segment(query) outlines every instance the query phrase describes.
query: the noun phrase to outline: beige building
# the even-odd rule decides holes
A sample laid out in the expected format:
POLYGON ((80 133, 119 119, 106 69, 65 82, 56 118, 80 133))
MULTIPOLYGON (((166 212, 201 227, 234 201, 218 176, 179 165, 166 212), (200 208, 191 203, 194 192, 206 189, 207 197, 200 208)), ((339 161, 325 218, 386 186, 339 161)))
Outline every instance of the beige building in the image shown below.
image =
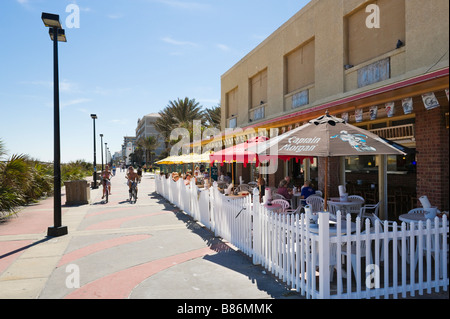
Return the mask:
MULTIPOLYGON (((448 167, 449 7, 449 0, 380 0, 376 1, 354 0, 313 0, 221 77, 222 130, 229 128, 278 128, 280 134, 323 114, 328 110, 330 114, 348 119, 349 123, 359 126, 412 149, 412 153, 405 158, 389 157, 388 162, 389 197, 391 205, 403 205, 395 211, 403 212, 416 205, 418 196, 427 195, 437 207, 448 210, 448 167), (395 194, 393 190, 403 189, 403 193, 395 194), (427 105, 428 101, 435 101, 434 105, 427 105)), ((377 175, 369 173, 376 168, 376 159, 362 159, 346 158, 345 163, 338 159, 331 161, 331 172, 345 165, 347 182, 363 182, 372 185, 378 182, 377 175)), ((269 182, 274 185, 286 174, 295 176, 301 168, 291 161, 276 176, 268 176, 269 182)), ((319 188, 323 188, 324 179, 321 172, 325 162, 317 158, 317 182, 319 188)), ((339 177, 330 176, 329 183, 339 183, 339 177)), ((374 193, 374 202, 379 198, 374 193)))
POLYGON ((159 132, 155 129, 155 124, 157 120, 161 116, 157 113, 150 113, 152 114, 145 115, 142 119, 138 119, 137 123, 136 134, 136 141, 142 138, 146 138, 151 136, 157 139, 159 145, 155 151, 155 158, 161 154, 165 150, 164 141, 159 132))

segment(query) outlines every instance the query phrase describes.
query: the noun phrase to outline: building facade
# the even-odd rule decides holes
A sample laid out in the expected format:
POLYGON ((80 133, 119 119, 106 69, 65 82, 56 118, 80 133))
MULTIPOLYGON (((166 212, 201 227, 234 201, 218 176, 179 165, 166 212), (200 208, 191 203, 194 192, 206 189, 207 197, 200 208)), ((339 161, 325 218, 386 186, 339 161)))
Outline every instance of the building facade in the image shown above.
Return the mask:
MULTIPOLYGON (((435 206, 442 210, 449 210, 448 137, 449 83, 449 0, 380 0, 376 1, 356 0, 313 0, 221 77, 222 120, 221 125, 223 131, 229 128, 254 129, 276 129, 281 134, 325 113, 345 118, 349 122, 411 149, 406 157, 388 157, 388 194, 394 197, 394 190, 405 189, 392 204, 396 206, 402 196, 410 198, 400 210, 405 212, 417 203, 418 196, 426 195, 435 206)), ((330 172, 342 171, 345 165, 346 182, 376 184, 377 158, 350 158, 330 160, 330 172)), ((273 185, 285 175, 290 175, 300 168, 292 161, 273 176, 267 176, 273 185)), ((324 189, 323 159, 317 158, 317 188, 324 189)), ((342 182, 340 174, 329 173, 328 180, 330 185, 338 185, 342 182)))
POLYGON ((145 116, 141 119, 138 119, 136 131, 136 138, 137 140, 151 136, 157 139, 158 143, 158 147, 154 150, 155 154, 154 158, 157 158, 165 149, 164 140, 161 136, 161 134, 157 131, 155 127, 155 123, 160 116, 158 113, 153 113, 145 116))

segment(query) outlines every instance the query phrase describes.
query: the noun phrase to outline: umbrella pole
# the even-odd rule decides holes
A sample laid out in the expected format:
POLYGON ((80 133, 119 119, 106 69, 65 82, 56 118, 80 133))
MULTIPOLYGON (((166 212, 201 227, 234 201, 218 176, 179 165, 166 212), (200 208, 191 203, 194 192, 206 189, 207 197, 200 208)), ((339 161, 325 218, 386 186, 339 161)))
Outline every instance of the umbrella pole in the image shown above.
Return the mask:
POLYGON ((328 185, 328 157, 326 157, 325 168, 325 178, 324 195, 324 211, 327 211, 327 201, 328 193, 327 195, 328 185))

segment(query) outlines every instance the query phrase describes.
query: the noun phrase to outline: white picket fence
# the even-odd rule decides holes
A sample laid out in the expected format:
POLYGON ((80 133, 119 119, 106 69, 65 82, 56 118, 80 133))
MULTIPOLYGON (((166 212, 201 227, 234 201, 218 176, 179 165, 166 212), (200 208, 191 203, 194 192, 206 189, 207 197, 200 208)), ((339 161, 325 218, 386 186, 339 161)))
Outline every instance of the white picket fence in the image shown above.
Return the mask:
POLYGON ((279 214, 268 211, 258 200, 252 201, 252 196, 236 199, 232 199, 220 193, 216 186, 206 190, 200 190, 193 184, 185 186, 183 181, 174 182, 163 177, 156 177, 156 192, 209 229, 217 236, 228 242, 253 259, 253 263, 261 266, 307 298, 318 299, 336 299, 395 298, 419 295, 435 292, 447 291, 449 283, 448 272, 448 238, 449 228, 447 218, 429 220, 411 225, 376 221, 373 225, 368 218, 363 222, 357 218, 356 223, 352 223, 350 214, 343 219, 338 211, 335 224, 330 224, 330 214, 326 212, 319 214, 318 227, 310 222, 310 214, 279 214), (351 229, 355 231, 347 233, 344 229, 351 229))

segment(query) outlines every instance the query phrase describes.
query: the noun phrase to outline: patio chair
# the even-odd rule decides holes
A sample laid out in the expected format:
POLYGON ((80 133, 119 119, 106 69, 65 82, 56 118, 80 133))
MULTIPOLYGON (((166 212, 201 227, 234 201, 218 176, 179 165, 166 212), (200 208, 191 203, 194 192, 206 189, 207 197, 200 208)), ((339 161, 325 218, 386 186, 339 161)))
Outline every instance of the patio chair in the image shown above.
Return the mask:
MULTIPOLYGON (((350 253, 350 257, 354 276, 357 278, 357 245, 356 241, 351 243, 350 253)), ((372 255, 370 249, 369 250, 369 256, 366 256, 366 242, 365 238, 366 230, 362 232, 361 233, 361 237, 363 240, 359 243, 360 247, 360 257, 363 258, 370 258, 369 260, 369 264, 373 263, 372 255)), ((346 257, 348 262, 347 248, 347 244, 342 245, 341 255, 347 256, 346 257)), ((365 264, 361 262, 361 273, 364 277, 365 271, 365 264)), ((372 228, 368 229, 371 233, 372 229, 372 228)), ((347 276, 351 276, 351 274, 347 274, 347 276)))
POLYGON ((348 213, 354 214, 358 214, 360 213, 360 209, 365 203, 365 201, 363 197, 356 195, 352 195, 348 196, 349 200, 352 199, 354 203, 355 204, 349 205, 348 205, 346 209, 348 213))
POLYGON ((276 193, 272 195, 273 200, 274 199, 278 199, 287 200, 283 195, 276 193))
POLYGON ((286 212, 286 211, 290 206, 289 202, 285 200, 281 199, 276 199, 272 201, 272 204, 278 204, 282 206, 282 212, 286 212))
POLYGON ((257 182, 249 182, 248 185, 253 188, 257 187, 258 183, 257 185, 257 182))
POLYGON ((253 189, 247 184, 242 184, 238 186, 238 190, 241 191, 245 191, 249 192, 253 189))
MULTIPOLYGON (((394 222, 392 221, 387 221, 387 229, 385 229, 385 223, 386 221, 381 220, 378 216, 373 214, 373 219, 374 225, 375 227, 377 221, 379 222, 380 232, 382 232, 386 231, 390 232, 394 230, 394 222)), ((384 261, 384 239, 381 239, 380 242, 381 246, 380 253, 380 261, 384 261)), ((398 252, 400 255, 402 254, 401 250, 402 250, 401 244, 399 244, 398 246, 397 244, 398 252)), ((406 241, 407 249, 407 255, 409 252, 409 239, 408 237, 406 241)), ((401 232, 401 226, 397 224, 396 229, 401 232)), ((392 238, 388 238, 388 244, 389 246, 389 242, 393 239, 392 238)), ((407 260, 410 258, 406 256, 407 260)))
POLYGON ((378 214, 380 202, 376 203, 378 204, 367 204, 361 207, 359 216, 362 222, 365 218, 369 218, 371 221, 373 225, 374 222, 374 216, 378 216, 378 214))
POLYGON ((290 214, 300 214, 303 207, 304 206, 299 205, 296 209, 287 209, 286 208, 285 213, 290 214))
POLYGON ((408 213, 409 214, 421 213, 425 213, 425 212, 424 208, 416 208, 409 210, 408 213))
POLYGON ((314 195, 310 195, 306 200, 306 204, 309 205, 311 205, 312 209, 312 212, 318 212, 323 211, 324 201, 324 200, 322 197, 314 195))

